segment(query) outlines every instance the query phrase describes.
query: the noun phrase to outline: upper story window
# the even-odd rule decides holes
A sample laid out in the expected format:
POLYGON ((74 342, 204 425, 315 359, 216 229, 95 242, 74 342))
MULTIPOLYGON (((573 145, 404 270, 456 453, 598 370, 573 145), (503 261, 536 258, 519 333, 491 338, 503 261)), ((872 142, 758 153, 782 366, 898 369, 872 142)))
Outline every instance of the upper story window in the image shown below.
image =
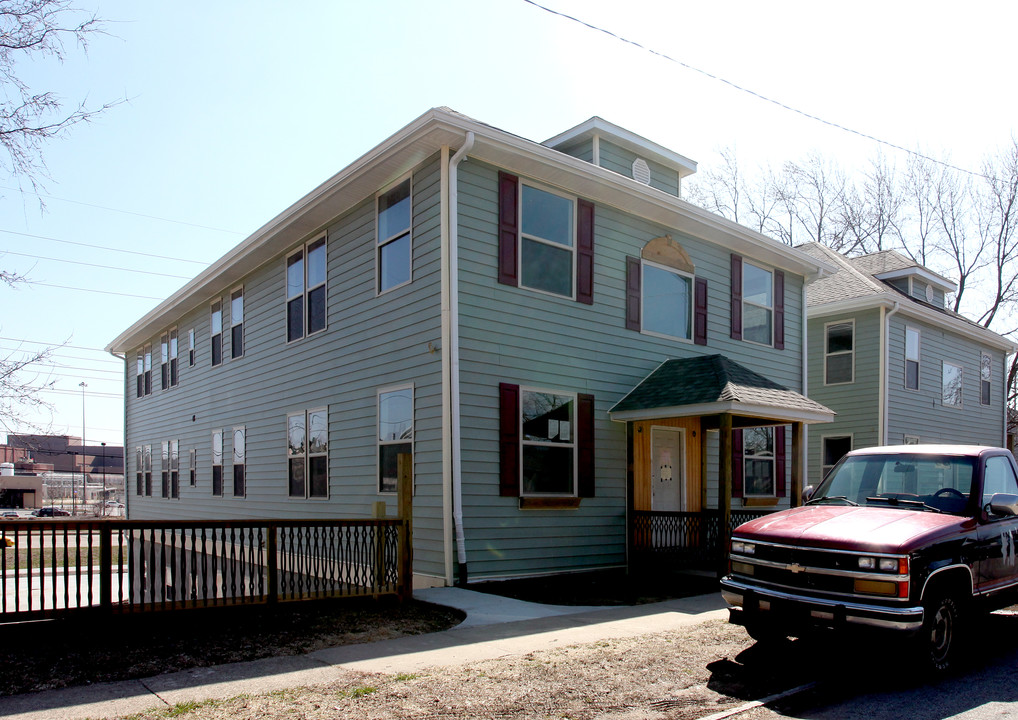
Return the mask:
POLYGON ((398 455, 413 455, 413 387, 396 388, 378 393, 378 436, 379 492, 392 493, 398 491, 398 455))
POLYGON ((152 393, 152 349, 151 345, 146 345, 144 349, 144 363, 143 367, 144 373, 144 394, 148 395, 152 393))
POLYGON ((179 380, 178 365, 178 333, 176 328, 172 328, 169 333, 169 379, 170 387, 176 386, 179 380))
POLYGON ((919 390, 920 368, 920 354, 921 338, 919 329, 910 327, 906 327, 905 332, 905 385, 906 389, 919 390))
POLYGON ((521 495, 576 495, 576 396, 571 394, 520 389, 522 463, 521 495))
POLYGON ((986 353, 980 353, 980 403, 983 405, 990 405, 991 401, 991 380, 992 360, 990 355, 986 353))
POLYGON ((143 352, 140 352, 137 357, 136 372, 136 396, 140 398, 144 395, 144 359, 143 352))
POLYGON ((854 382, 854 321, 831 323, 825 324, 825 384, 829 385, 850 383, 854 382))
POLYGON ((165 390, 169 388, 169 343, 168 334, 164 333, 160 339, 160 345, 161 363, 160 367, 161 373, 161 389, 165 390))
POLYGON ((231 329, 231 357, 235 359, 243 356, 244 352, 244 293, 243 288, 238 288, 231 293, 231 309, 230 313, 231 329))
POLYGON ((572 199, 524 184, 521 189, 520 236, 520 286, 572 298, 574 290, 575 245, 574 238, 575 206, 572 199))
POLYGON ((329 490, 328 469, 328 414, 326 408, 320 408, 287 415, 289 490, 289 496, 297 498, 327 498, 329 490))
POLYGON ((211 338, 211 355, 212 365, 216 366, 222 363, 222 330, 223 332, 222 304, 222 300, 217 300, 211 304, 210 318, 211 338))
POLYGON ((643 331, 675 338, 689 340, 692 334, 693 277, 678 270, 644 260, 642 264, 642 273, 641 296, 642 300, 641 317, 643 331))
POLYGON ((766 345, 773 345, 773 329, 774 285, 772 272, 745 261, 743 267, 743 339, 766 345))
POLYGON ((287 299, 287 341, 291 342, 325 329, 326 325, 326 301, 327 251, 326 236, 320 236, 287 257, 286 285, 287 299))
POLYGON ((377 255, 376 259, 377 275, 377 290, 379 294, 410 282, 412 274, 412 206, 411 179, 407 178, 395 186, 379 195, 377 199, 377 255))
POLYGON ((195 363, 195 331, 193 328, 188 331, 188 342, 189 346, 188 363, 189 367, 193 367, 195 363))
POLYGON ((962 407, 963 391, 963 367, 944 361, 943 366, 943 403, 945 406, 962 407))

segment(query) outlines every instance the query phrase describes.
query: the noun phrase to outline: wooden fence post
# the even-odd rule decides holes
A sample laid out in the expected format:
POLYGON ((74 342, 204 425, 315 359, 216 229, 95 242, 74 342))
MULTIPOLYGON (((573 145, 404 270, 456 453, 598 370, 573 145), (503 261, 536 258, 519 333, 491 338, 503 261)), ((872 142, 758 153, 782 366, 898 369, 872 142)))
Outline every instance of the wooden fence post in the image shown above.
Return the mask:
POLYGON ((279 598, 278 553, 278 526, 272 523, 267 524, 266 549, 267 589, 267 603, 276 603, 279 598))
MULTIPOLYGON (((100 607, 103 612, 112 612, 112 579, 113 569, 112 546, 112 524, 108 521, 104 521, 99 525, 100 535, 100 555, 99 559, 100 567, 100 607)), ((117 574, 119 579, 121 570, 119 561, 118 563, 117 574)))
MULTIPOLYGON (((387 526, 382 523, 373 527, 373 535, 375 539, 375 551, 374 566, 375 570, 373 578, 373 594, 376 598, 385 588, 387 571, 385 552, 385 544, 387 526)), ((387 515, 386 501, 375 501, 372 506, 372 517, 376 519, 385 519, 387 515)))
POLYGON ((398 571, 399 583, 397 592, 401 600, 409 599, 412 595, 413 582, 412 571, 413 538, 412 529, 413 501, 413 465, 412 454, 405 453, 398 455, 398 499, 400 524, 399 531, 398 571))

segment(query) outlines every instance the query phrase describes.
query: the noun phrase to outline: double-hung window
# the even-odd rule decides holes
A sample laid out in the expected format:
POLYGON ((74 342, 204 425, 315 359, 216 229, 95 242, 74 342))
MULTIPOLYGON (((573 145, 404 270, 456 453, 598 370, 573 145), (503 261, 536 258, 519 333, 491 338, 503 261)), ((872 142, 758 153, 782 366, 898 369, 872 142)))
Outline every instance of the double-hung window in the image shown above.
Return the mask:
POLYGON ((195 331, 193 328, 189 330, 188 337, 189 348, 188 363, 189 367, 193 367, 195 363, 195 331))
POLYGON ((245 427, 238 427, 233 429, 233 495, 236 497, 243 497, 246 492, 246 480, 245 476, 246 462, 246 431, 245 427))
POLYGON ((170 498, 170 480, 169 475, 170 471, 169 450, 169 441, 163 441, 161 448, 161 496, 164 498, 170 498))
POLYGON ((398 489, 398 459, 400 455, 409 455, 412 459, 413 449, 413 387, 404 387, 378 392, 378 443, 379 493, 395 493, 398 489))
POLYGON ((743 262, 743 314, 742 336, 744 340, 767 345, 773 345, 774 311, 774 285, 772 272, 747 262, 743 262))
POLYGON ((986 353, 980 353, 980 403, 983 405, 991 405, 991 382, 992 360, 990 355, 986 353))
POLYGON ((223 330, 222 301, 221 299, 212 303, 210 313, 211 355, 212 365, 215 366, 222 364, 222 334, 223 330))
POLYGON ((235 359, 244 356, 244 292, 242 287, 234 290, 231 294, 230 323, 231 321, 231 358, 235 359))
POLYGON ((920 377, 920 354, 921 338, 919 329, 910 327, 906 327, 905 332, 905 389, 918 390, 920 377))
POLYGON ((520 286, 570 298, 574 296, 575 244, 575 200, 523 183, 521 189, 520 218, 520 286))
POLYGON ((325 329, 326 325, 326 290, 327 250, 326 237, 322 236, 315 239, 288 256, 286 276, 287 310, 287 341, 291 342, 325 329))
POLYGON ((137 357, 136 373, 137 395, 139 398, 144 396, 144 359, 143 352, 140 352, 137 357))
POLYGON ((412 202, 411 179, 407 178, 380 194, 377 199, 377 255, 376 259, 377 275, 377 292, 380 294, 410 282, 412 277, 412 202))
POLYGON ((576 496, 576 394, 532 390, 520 388, 522 471, 521 494, 525 496, 532 495, 543 495, 576 496))
POLYGON ((215 496, 223 496, 223 430, 213 430, 212 435, 211 459, 212 465, 212 494, 215 496))
POLYGON ((169 333, 169 383, 171 388, 178 384, 179 377, 178 368, 178 333, 176 328, 172 328, 169 333))
POLYGON ((136 495, 140 496, 144 496, 144 463, 143 448, 137 445, 136 450, 135 464, 136 480, 136 495))
POLYGON ((946 406, 957 407, 962 407, 963 389, 963 367, 944 361, 943 366, 943 403, 946 406))
POLYGON ((326 408, 320 408, 287 415, 289 496, 296 498, 327 498, 329 489, 328 474, 328 413, 326 408))
POLYGON ((161 389, 165 390, 170 387, 169 374, 169 337, 167 333, 163 333, 160 339, 160 348, 161 362, 160 367, 161 385, 161 389))
POLYGON ((170 498, 179 498, 179 440, 173 440, 169 442, 169 450, 170 498))
POLYGON ((193 487, 196 486, 197 458, 197 450, 193 448, 189 450, 189 485, 193 487))
POLYGON ((745 497, 776 497, 776 482, 774 428, 769 427, 744 428, 743 435, 744 487, 745 497))
POLYGON ((144 394, 148 395, 152 393, 152 349, 151 345, 146 345, 144 349, 144 394))
POLYGON ((145 495, 150 497, 152 494, 152 449, 150 444, 143 447, 144 460, 143 458, 144 468, 144 477, 145 495))
POLYGON ((642 265, 641 304, 642 331, 669 337, 688 340, 692 338, 693 277, 678 270, 644 260, 642 265))
POLYGON ((854 378, 854 321, 830 323, 825 325, 825 385, 853 383, 854 378))

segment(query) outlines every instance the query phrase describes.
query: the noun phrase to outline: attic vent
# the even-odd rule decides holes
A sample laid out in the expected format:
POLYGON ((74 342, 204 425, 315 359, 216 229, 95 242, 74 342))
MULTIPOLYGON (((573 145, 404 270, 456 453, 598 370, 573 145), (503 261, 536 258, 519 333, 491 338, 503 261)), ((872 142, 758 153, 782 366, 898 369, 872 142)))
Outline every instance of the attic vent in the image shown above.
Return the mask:
POLYGON ((643 184, 649 185, 651 177, 650 169, 646 161, 642 158, 637 158, 633 163, 632 169, 633 173, 633 178, 637 181, 643 184))

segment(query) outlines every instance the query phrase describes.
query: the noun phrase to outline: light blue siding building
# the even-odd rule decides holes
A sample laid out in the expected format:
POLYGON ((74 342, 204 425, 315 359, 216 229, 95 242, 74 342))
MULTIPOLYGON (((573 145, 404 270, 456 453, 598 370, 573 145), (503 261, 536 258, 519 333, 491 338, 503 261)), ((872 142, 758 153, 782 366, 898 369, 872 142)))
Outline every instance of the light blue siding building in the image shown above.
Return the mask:
POLYGON ((805 424, 830 421, 832 411, 804 397, 805 282, 832 266, 682 201, 680 188, 696 165, 680 155, 597 117, 544 143, 532 142, 443 108, 429 111, 288 208, 114 340, 108 349, 125 358, 127 463, 131 518, 364 517, 381 501, 394 513, 396 458, 413 457, 414 574, 419 585, 624 566, 643 550, 703 551, 712 536, 699 521, 708 515, 723 525, 731 512, 787 506, 803 480, 805 424))
POLYGON ((889 444, 958 443, 1003 446, 1005 442, 1006 359, 1016 346, 1009 340, 946 308, 946 295, 956 290, 954 283, 892 250, 850 258, 814 242, 800 247, 819 260, 835 265, 838 271, 808 285, 809 396, 837 412, 834 422, 809 432, 809 479, 814 483, 850 449, 889 444))

